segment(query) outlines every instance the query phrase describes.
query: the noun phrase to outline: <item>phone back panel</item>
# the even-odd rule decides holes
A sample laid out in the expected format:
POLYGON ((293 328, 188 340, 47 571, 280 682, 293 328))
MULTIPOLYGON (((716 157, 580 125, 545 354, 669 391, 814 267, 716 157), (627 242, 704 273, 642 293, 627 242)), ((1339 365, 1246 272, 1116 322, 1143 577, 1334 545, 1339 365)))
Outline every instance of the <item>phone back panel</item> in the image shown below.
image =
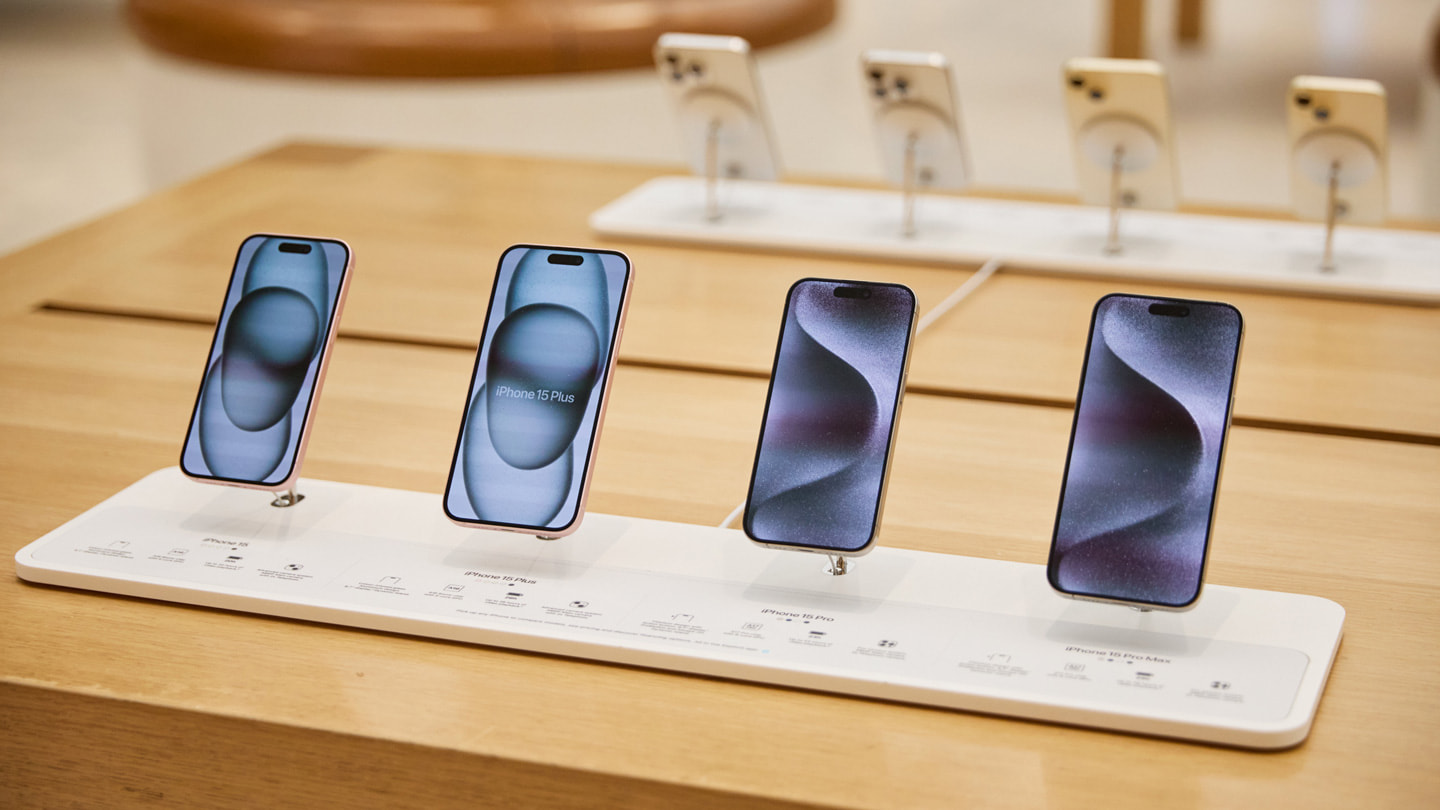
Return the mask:
POLYGON ((882 163, 887 180, 898 187, 905 184, 907 140, 912 140, 914 181, 917 188, 957 190, 965 186, 971 173, 961 131, 949 61, 938 53, 883 50, 871 50, 861 55, 863 80, 875 125, 882 163))
POLYGON ((714 137, 717 176, 735 179, 774 180, 779 176, 779 166, 768 116, 761 98, 758 73, 747 42, 739 37, 671 33, 660 36, 655 48, 655 59, 661 80, 677 112, 688 161, 695 175, 707 175, 707 141, 714 137))
POLYGON ((1169 95, 1164 72, 1159 64, 1149 60, 1083 58, 1069 60, 1064 69, 1064 92, 1072 142, 1076 150, 1075 162, 1080 195, 1083 202, 1093 205, 1108 205, 1111 198, 1111 171, 1109 165, 1096 160, 1085 148, 1086 139, 1092 128, 1108 121, 1122 121, 1140 126, 1155 139, 1154 155, 1142 170, 1124 172, 1121 181, 1121 195, 1127 208, 1174 209, 1178 200, 1178 181, 1174 151, 1169 95))
MULTIPOLYGON (((1372 166, 1364 182, 1342 185, 1336 192, 1341 211, 1336 220, 1344 223, 1373 224, 1383 222, 1386 217, 1388 198, 1388 137, 1386 92, 1381 84, 1368 80, 1307 76, 1299 76, 1292 81, 1286 100, 1291 166, 1292 200, 1296 215, 1311 220, 1326 220, 1328 204, 1328 186, 1315 167, 1304 164, 1318 156, 1306 154, 1301 147, 1316 137, 1339 134, 1357 139, 1370 154, 1359 155, 1372 166)), ((1351 150, 1341 149, 1336 154, 1354 154, 1351 150)))

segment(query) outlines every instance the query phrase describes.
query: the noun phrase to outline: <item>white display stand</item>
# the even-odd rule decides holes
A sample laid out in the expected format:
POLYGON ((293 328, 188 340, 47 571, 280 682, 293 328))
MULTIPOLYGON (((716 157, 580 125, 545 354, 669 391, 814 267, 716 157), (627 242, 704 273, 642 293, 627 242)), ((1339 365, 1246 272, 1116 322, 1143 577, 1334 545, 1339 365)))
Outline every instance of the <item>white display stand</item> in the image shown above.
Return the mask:
POLYGON ((303 503, 272 509, 266 493, 195 484, 172 468, 156 472, 16 553, 17 572, 26 581, 838 693, 1270 750, 1297 744, 1307 736, 1341 636, 1345 610, 1322 598, 1212 585, 1188 614, 1146 612, 1063 599, 1049 590, 1041 566, 881 547, 859 561, 847 577, 825 575, 826 557, 759 549, 735 531, 591 513, 577 534, 548 543, 529 536, 458 528, 443 518, 438 495, 311 480, 302 481, 303 503))
POLYGON ((1304 292, 1314 294, 1440 304, 1440 234, 1344 226, 1335 230, 1333 272, 1320 269, 1326 239, 1323 224, 1135 210, 1125 210, 1121 253, 1107 256, 1108 212, 1103 208, 924 194, 917 202, 915 236, 903 236, 900 192, 731 180, 721 184, 721 218, 706 219, 703 178, 679 176, 653 179, 592 214, 591 228, 606 236, 922 261, 980 263, 999 256, 1015 266, 1056 272, 1304 292))

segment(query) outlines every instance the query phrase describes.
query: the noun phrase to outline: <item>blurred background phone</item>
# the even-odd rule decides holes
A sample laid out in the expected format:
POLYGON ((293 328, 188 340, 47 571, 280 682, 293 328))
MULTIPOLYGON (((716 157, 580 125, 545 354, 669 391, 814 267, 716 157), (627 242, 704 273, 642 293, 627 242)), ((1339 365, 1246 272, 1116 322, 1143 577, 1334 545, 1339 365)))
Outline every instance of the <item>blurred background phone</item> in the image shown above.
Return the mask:
POLYGON ((780 172, 771 127, 761 98, 759 80, 748 42, 740 37, 677 33, 663 34, 654 48, 657 68, 678 115, 686 156, 694 174, 705 176, 714 171, 715 176, 734 179, 775 180, 780 172))
POLYGON ((1369 80, 1298 75, 1291 83, 1287 95, 1287 116, 1291 161, 1291 195, 1296 215, 1305 219, 1326 220, 1328 212, 1330 173, 1335 171, 1337 221, 1352 223, 1382 223, 1387 215, 1388 140, 1386 92, 1381 84, 1369 80))
POLYGON ((1075 58, 1064 63, 1065 103, 1076 157, 1075 161, 1080 197, 1085 204, 1109 206, 1112 198, 1113 164, 1118 160, 1122 170, 1119 180, 1119 205, 1129 208, 1174 209, 1178 201, 1178 184, 1169 95, 1164 70, 1158 62, 1135 59, 1075 58))
POLYGON ((959 190, 967 184, 970 172, 961 130, 950 65, 944 56, 938 53, 894 50, 868 50, 861 55, 862 71, 886 179, 894 185, 904 187, 911 183, 921 189, 959 190))

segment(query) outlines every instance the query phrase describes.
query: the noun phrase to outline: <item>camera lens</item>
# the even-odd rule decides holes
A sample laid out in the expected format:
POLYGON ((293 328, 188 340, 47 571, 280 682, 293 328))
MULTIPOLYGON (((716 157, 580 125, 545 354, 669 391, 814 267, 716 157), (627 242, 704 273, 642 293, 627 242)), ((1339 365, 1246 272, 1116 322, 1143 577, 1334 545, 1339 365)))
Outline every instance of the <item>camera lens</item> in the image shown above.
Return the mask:
POLYGON ((1098 88, 1092 88, 1089 92, 1089 97, 1093 100, 1098 101, 1104 98, 1104 91, 1098 88))
POLYGON ((1330 111, 1326 108, 1315 108, 1314 115, 1318 121, 1326 121, 1330 116, 1330 111))

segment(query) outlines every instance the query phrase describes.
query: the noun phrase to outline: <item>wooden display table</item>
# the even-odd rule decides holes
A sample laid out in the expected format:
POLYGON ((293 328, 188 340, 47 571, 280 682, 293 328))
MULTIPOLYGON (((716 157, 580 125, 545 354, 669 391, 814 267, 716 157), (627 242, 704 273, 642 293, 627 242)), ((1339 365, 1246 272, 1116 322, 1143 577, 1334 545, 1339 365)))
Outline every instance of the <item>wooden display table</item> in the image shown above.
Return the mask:
MULTIPOLYGON (((348 239, 355 248, 359 275, 340 334, 472 348, 479 336, 496 261, 503 248, 517 242, 607 246, 627 250, 637 266, 633 316, 620 352, 624 362, 768 375, 785 291, 798 277, 821 276, 905 282, 916 290, 923 313, 966 279, 972 269, 601 241, 585 225, 589 213, 663 171, 649 168, 415 151, 293 145, 275 150, 198 183, 161 193, 116 216, 14 257, 16 276, 44 279, 84 270, 83 282, 52 284, 46 301, 61 307, 213 322, 236 246, 245 235, 257 232, 320 234, 348 239)), ((1220 298, 1239 306, 1248 321, 1236 412, 1239 424, 1299 424, 1315 430, 1440 443, 1440 309, 1217 289, 1036 275, 1007 268, 920 339, 909 380, 915 389, 1068 408, 1076 391, 1090 309, 1108 291, 1220 298)))
MULTIPOLYGON (((1241 401, 1282 430, 1240 425, 1232 434, 1210 578, 1213 583, 1326 596, 1348 609, 1346 634, 1310 740, 1289 752, 1260 754, 722 681, 28 585, 13 577, 14 550, 176 457, 227 269, 242 236, 264 230, 333 234, 353 241, 358 273, 305 468, 309 476, 439 493, 443 483, 495 256, 512 241, 588 242, 587 212, 654 172, 643 169, 472 156, 298 146, 271 152, 0 260, 0 553, 0 806, 183 806, 670 807, 1239 806, 1432 806, 1440 797, 1431 764, 1440 752, 1440 678, 1434 665, 1440 633, 1440 450, 1432 401, 1440 385, 1437 313, 1422 309, 1189 289, 1238 302, 1251 322, 1241 401), (1404 339, 1422 348, 1387 360, 1404 339)), ((1028 562, 1043 561, 1062 467, 1085 315, 1103 283, 1002 274, 919 343, 881 544, 1028 562), (1074 352, 1056 394, 1024 389, 1015 379, 1046 380, 1017 367, 1074 352), (965 342, 990 347, 995 358, 966 357, 958 382, 927 383, 965 342), (1042 299, 1055 318, 1005 323, 1003 302, 1042 299)), ((969 271, 610 243, 635 257, 638 283, 590 500, 595 511, 702 524, 717 524, 744 495, 782 289, 801 274, 910 279, 929 305, 969 271), (706 313, 706 320, 740 347, 675 329, 676 313, 706 313), (736 277, 754 283, 759 306, 736 302, 736 277)))

